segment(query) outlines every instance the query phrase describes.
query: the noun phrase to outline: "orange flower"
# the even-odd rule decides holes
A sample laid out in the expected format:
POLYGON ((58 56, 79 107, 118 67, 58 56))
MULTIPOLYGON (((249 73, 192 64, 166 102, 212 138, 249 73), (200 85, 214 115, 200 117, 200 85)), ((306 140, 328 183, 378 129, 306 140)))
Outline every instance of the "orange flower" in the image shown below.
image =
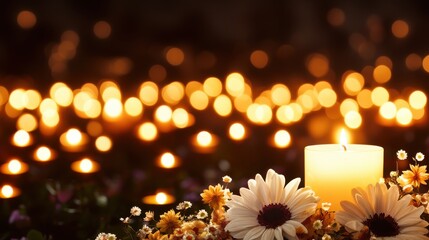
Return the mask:
POLYGON ((225 193, 220 184, 215 185, 217 186, 209 186, 209 189, 204 190, 203 193, 200 194, 204 203, 209 205, 211 208, 215 210, 220 208, 224 206, 225 204, 225 193))
POLYGON ((161 235, 159 231, 154 232, 156 233, 150 234, 149 233, 148 240, 168 240, 168 236, 166 235, 161 235))
POLYGON ((180 227, 181 226, 180 213, 175 213, 174 209, 169 211, 160 216, 161 219, 160 220, 156 225, 156 227, 160 229, 161 232, 170 234, 174 232, 175 229, 180 227))
POLYGON ((410 163, 410 170, 403 171, 402 177, 404 178, 407 183, 412 185, 413 187, 417 187, 417 189, 420 185, 421 184, 426 185, 426 180, 428 180, 429 178, 429 174, 427 173, 426 172, 426 165, 422 166, 416 165, 411 165, 410 163))

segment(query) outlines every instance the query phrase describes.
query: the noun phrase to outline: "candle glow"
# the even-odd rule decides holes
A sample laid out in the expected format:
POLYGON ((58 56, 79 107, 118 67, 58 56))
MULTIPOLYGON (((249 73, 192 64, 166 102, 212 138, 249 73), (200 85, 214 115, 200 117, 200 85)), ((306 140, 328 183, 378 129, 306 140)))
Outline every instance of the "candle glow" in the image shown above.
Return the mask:
POLYGON ((76 161, 71 164, 71 168, 73 171, 86 174, 95 172, 99 170, 99 164, 87 158, 84 158, 84 159, 77 161, 76 161))
POLYGON ((352 188, 360 187, 364 188, 370 184, 375 184, 383 175, 383 148, 378 146, 358 144, 346 144, 345 131, 342 131, 342 141, 340 145, 336 144, 328 144, 312 145, 305 147, 305 185, 311 187, 318 195, 321 199, 321 202, 330 202, 332 205, 331 210, 340 210, 340 201, 346 200, 351 201, 352 196, 351 191, 352 188))
POLYGON ((13 185, 6 184, 2 186, 0 192, 0 198, 6 199, 15 197, 20 195, 20 190, 18 188, 11 186, 13 185))
POLYGON ((175 197, 165 192, 159 191, 161 192, 156 193, 156 194, 143 197, 142 201, 146 204, 159 205, 165 205, 170 204, 175 202, 175 197))
POLYGON ((28 171, 28 164, 22 162, 17 159, 12 159, 7 163, 3 164, 0 168, 0 171, 5 174, 12 175, 18 175, 24 173, 28 171))

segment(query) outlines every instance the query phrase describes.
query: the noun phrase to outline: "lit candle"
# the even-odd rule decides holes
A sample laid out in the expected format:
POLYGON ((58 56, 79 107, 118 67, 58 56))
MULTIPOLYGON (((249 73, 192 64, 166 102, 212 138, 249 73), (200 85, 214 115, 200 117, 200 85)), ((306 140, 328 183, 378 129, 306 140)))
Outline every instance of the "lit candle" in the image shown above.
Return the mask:
POLYGON ((163 205, 170 204, 175 202, 175 197, 167 193, 161 191, 153 195, 146 196, 142 198, 143 203, 148 204, 159 205, 163 205))
POLYGON ((343 200, 352 200, 352 196, 351 192, 352 188, 360 187, 365 188, 370 184, 376 184, 383 175, 383 148, 378 146, 358 144, 347 144, 343 133, 341 144, 331 144, 313 145, 305 147, 305 185, 311 187, 320 198, 320 202, 331 202, 331 210, 335 211, 340 209, 340 202, 343 200))
POLYGON ((61 134, 60 138, 60 142, 64 149, 70 151, 78 151, 82 150, 82 149, 88 141, 88 139, 87 135, 83 133, 79 130, 75 128, 70 128, 70 129, 62 134, 61 134))
POLYGON ((0 189, 0 198, 6 199, 15 197, 20 195, 20 191, 19 189, 8 184, 4 184, 0 189))
POLYGON ((84 159, 77 161, 73 162, 71 165, 71 169, 76 172, 88 174, 86 173, 92 173, 98 171, 99 167, 99 164, 87 158, 84 158, 84 159))
POLYGON ((28 166, 27 164, 16 159, 13 159, 8 162, 2 165, 1 164, 0 170, 3 174, 14 175, 18 175, 24 173, 28 171, 28 166))

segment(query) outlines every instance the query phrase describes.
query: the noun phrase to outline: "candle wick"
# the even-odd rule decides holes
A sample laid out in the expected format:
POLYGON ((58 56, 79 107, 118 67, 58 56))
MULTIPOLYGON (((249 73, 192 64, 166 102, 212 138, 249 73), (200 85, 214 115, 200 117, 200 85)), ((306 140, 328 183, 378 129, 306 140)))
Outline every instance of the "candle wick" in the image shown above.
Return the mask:
POLYGON ((344 151, 347 151, 347 148, 345 144, 341 144, 342 147, 344 151))

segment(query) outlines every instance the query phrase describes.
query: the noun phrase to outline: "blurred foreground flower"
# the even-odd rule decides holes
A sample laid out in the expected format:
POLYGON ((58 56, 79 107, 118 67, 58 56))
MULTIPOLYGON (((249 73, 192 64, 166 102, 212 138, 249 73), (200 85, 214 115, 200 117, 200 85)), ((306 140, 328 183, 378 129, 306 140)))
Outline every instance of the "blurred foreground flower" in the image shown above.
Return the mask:
POLYGON ((336 218, 339 223, 345 226, 349 232, 362 232, 362 235, 368 234, 379 239, 429 239, 425 234, 429 233, 426 227, 428 223, 420 218, 424 210, 423 207, 415 207, 410 205, 412 198, 409 194, 400 198, 400 193, 398 187, 394 185, 389 188, 384 184, 375 183, 377 185, 368 185, 366 191, 360 188, 356 188, 351 191, 354 196, 355 202, 343 201, 341 203, 343 210, 336 213, 336 218))
POLYGON ((240 188, 240 196, 232 195, 232 200, 227 202, 228 209, 227 214, 227 219, 228 223, 225 228, 234 238, 245 239, 259 239, 270 240, 272 239, 283 240, 285 236, 288 239, 297 239, 297 233, 306 233, 308 229, 301 223, 315 212, 318 199, 313 191, 308 188, 297 189, 300 182, 299 178, 294 179, 285 186, 285 177, 271 169, 267 172, 265 181, 259 173, 255 178, 248 181, 248 188, 240 188))

